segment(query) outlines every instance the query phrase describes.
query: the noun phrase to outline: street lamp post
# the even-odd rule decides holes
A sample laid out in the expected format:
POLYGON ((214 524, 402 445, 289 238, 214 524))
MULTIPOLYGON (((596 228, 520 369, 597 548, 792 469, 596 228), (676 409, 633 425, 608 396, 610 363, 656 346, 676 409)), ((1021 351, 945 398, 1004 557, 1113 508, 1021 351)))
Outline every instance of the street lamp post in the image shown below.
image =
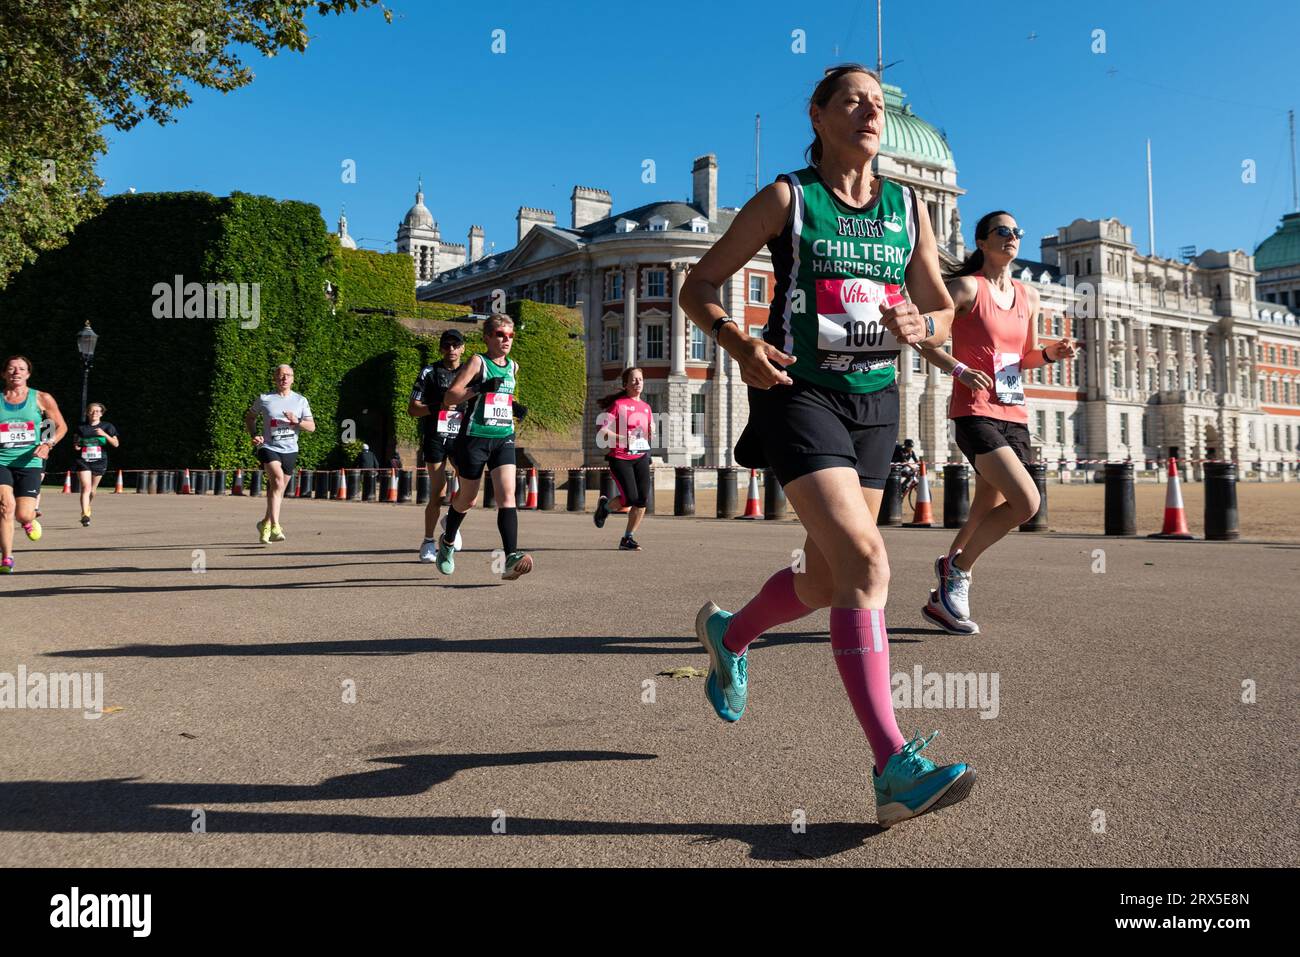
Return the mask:
POLYGON ((93 360, 98 337, 91 327, 88 319, 83 328, 77 335, 77 347, 82 357, 83 367, 83 383, 81 409, 81 421, 86 422, 86 412, 88 397, 88 377, 93 364, 93 360))

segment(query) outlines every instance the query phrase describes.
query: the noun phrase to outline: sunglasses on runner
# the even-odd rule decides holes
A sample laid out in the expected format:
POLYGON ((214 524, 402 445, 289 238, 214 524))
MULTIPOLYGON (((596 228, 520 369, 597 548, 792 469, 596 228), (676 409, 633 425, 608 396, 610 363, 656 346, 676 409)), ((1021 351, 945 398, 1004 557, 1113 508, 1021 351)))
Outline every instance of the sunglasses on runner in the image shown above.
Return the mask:
POLYGON ((513 339, 515 333, 510 333, 502 331, 498 331, 491 334, 495 337, 508 340, 513 339))
POLYGON ((1019 227, 1008 227, 1004 225, 989 228, 991 233, 996 233, 999 237, 1008 238, 1014 236, 1019 239, 1025 235, 1025 231, 1019 227))

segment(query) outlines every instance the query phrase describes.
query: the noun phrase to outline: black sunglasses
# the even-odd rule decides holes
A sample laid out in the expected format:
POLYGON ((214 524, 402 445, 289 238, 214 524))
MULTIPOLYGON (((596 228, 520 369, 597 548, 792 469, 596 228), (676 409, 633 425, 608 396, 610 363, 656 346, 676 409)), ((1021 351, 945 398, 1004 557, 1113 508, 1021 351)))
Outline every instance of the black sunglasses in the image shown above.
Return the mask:
POLYGON ((989 233, 995 233, 1002 238, 1008 238, 1013 236, 1019 239, 1024 237, 1025 231, 1019 227, 1008 227, 1004 225, 1000 225, 990 228, 989 233))

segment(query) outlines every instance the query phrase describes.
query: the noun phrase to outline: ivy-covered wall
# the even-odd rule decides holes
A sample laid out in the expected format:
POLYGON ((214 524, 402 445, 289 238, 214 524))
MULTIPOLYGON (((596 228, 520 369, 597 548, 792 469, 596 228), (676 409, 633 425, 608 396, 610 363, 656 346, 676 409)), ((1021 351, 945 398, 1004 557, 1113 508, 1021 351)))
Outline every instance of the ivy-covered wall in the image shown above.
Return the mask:
MULTIPOLYGON (((400 320, 450 320, 467 315, 469 307, 415 301, 413 264, 410 255, 341 249, 314 205, 237 193, 221 198, 202 193, 129 194, 110 198, 103 213, 78 227, 65 247, 45 253, 0 291, 0 353, 24 353, 33 360, 32 386, 53 394, 71 426, 80 420, 81 363, 74 337, 87 319, 100 336, 88 396, 107 405, 107 418, 121 431, 121 448, 109 456, 113 468, 252 467, 255 461, 242 419, 255 394, 271 391, 270 372, 282 361, 295 367, 295 386, 311 403, 318 431, 301 435, 302 466, 338 466, 347 460, 342 444, 350 438, 369 443, 382 458, 395 448, 416 444, 419 423, 405 414, 411 386, 423 364, 438 359, 437 337, 412 331, 400 320), (186 318, 184 301, 167 316, 176 275, 183 282, 257 284, 257 317, 212 317, 206 300, 186 318)), ((572 311, 523 301, 509 306, 519 325, 513 354, 522 367, 520 399, 531 410, 526 427, 563 429, 582 419, 585 381, 581 327, 572 311)), ((50 471, 66 470, 72 461, 71 440, 65 440, 53 454, 50 471)), ((482 336, 467 324, 469 350, 482 349, 482 336)))

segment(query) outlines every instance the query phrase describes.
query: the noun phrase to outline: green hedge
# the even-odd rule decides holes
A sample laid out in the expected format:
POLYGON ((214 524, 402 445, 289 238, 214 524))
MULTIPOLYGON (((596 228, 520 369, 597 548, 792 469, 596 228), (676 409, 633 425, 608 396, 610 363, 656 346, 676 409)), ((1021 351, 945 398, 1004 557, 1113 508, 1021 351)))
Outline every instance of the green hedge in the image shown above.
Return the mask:
MULTIPOLYGON (((395 445, 409 447, 418 441, 418 422, 405 413, 411 387, 422 365, 438 358, 437 339, 410 331, 399 318, 453 319, 468 312, 467 306, 415 302, 411 256, 341 249, 314 205, 237 193, 223 199, 199 192, 111 196, 103 213, 79 226, 64 247, 44 253, 0 291, 0 338, 5 353, 22 352, 34 360, 33 386, 54 395, 71 425, 80 420, 81 365, 74 338, 87 318, 101 336, 91 377, 90 400, 103 402, 122 435, 122 447, 109 458, 114 468, 253 467, 254 460, 242 419, 254 395, 271 390, 270 373, 281 361, 295 365, 295 388, 311 402, 318 431, 302 434, 300 463, 307 468, 348 463, 345 441, 367 441, 381 458, 395 445), (187 282, 258 283, 260 323, 243 329, 239 318, 156 318, 154 284, 169 283, 178 274, 187 282), (334 303, 326 296, 327 282, 338 289, 334 303)), ((586 379, 580 328, 570 310, 521 301, 509 307, 520 326, 513 353, 522 366, 520 401, 529 406, 532 427, 562 430, 581 420, 586 379)), ((72 442, 64 441, 53 455, 51 471, 68 468, 72 442)), ((466 336, 472 349, 483 349, 476 329, 466 336)))

